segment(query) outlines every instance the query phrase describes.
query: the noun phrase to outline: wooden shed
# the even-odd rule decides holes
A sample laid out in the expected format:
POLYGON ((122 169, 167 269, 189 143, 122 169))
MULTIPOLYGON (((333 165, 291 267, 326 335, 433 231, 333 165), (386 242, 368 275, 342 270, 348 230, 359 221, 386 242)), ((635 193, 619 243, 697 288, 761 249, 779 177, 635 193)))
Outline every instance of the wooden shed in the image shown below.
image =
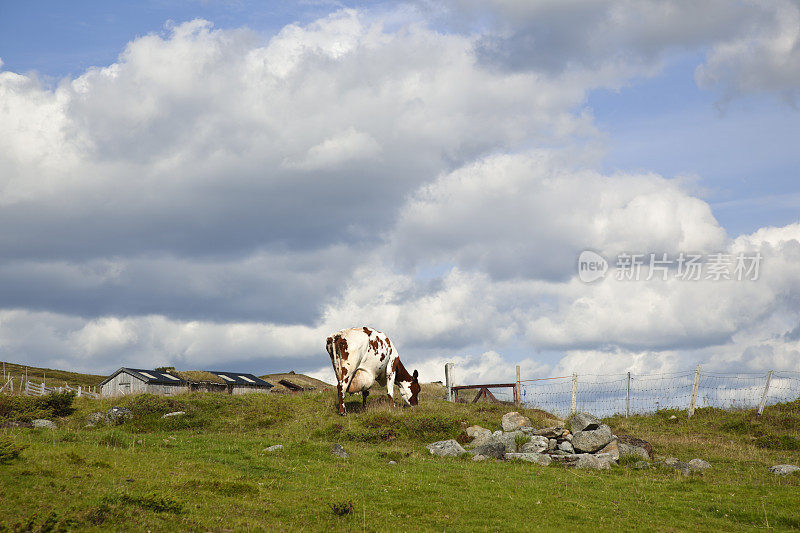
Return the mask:
POLYGON ((123 367, 113 373, 99 384, 102 396, 116 396, 143 393, 170 395, 186 392, 188 384, 185 380, 165 372, 158 371, 127 368, 123 367))
POLYGON ((233 394, 260 393, 268 392, 273 388, 272 384, 252 374, 235 372, 209 371, 209 373, 213 374, 224 380, 228 393, 233 394))

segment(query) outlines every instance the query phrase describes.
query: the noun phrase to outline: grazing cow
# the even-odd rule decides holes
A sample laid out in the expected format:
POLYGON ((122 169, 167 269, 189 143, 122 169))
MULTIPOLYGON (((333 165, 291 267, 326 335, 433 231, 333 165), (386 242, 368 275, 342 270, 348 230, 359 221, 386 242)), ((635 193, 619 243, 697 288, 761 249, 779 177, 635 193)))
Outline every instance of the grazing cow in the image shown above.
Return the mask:
POLYGON ((331 359, 337 380, 339 414, 345 415, 344 398, 345 393, 362 393, 365 407, 370 387, 377 381, 381 386, 385 384, 390 401, 394 404, 394 384, 398 385, 402 399, 410 405, 417 405, 420 388, 417 370, 412 375, 405 369, 388 337, 383 333, 366 327, 345 329, 328 336, 326 347, 331 359))

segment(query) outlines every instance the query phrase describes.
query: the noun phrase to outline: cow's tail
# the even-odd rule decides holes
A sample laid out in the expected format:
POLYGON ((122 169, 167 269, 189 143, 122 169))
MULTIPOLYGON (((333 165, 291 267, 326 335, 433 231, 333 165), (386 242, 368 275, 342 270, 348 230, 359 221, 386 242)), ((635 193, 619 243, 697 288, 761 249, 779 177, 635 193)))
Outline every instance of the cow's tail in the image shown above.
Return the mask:
POLYGON ((336 334, 327 338, 326 349, 330 356, 336 377, 337 381, 341 382, 342 378, 342 360, 340 355, 336 351, 336 344, 335 340, 336 334))

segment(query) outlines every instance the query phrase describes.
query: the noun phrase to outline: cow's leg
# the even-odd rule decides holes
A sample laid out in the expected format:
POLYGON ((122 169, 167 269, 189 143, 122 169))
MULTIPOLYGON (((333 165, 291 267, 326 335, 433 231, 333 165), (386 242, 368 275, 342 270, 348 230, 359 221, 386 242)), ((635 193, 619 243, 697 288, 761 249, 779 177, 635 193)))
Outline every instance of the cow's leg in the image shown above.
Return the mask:
POLYGON ((387 393, 389 400, 391 406, 394 406, 394 398, 393 400, 394 389, 395 373, 393 369, 394 366, 393 363, 396 356, 390 355, 388 363, 386 368, 386 372, 387 380, 386 378, 387 393))
POLYGON ((338 402, 338 410, 339 414, 343 416, 346 415, 346 412, 344 404, 344 394, 342 382, 338 380, 337 384, 338 402))
POLYGON ((365 411, 367 403, 367 398, 369 394, 369 390, 365 390, 363 391, 362 392, 362 406, 365 411))

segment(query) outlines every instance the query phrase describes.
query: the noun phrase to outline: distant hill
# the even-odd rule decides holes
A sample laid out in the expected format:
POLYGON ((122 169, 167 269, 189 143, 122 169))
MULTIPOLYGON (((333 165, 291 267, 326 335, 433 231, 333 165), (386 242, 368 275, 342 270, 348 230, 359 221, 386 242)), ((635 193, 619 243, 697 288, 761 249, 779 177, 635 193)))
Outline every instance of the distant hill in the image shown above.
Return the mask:
POLYGON ((17 378, 25 375, 27 367, 27 376, 31 381, 40 382, 45 381, 47 385, 63 386, 65 382, 72 387, 81 386, 97 386, 107 376, 101 375, 86 374, 53 369, 36 367, 7 362, 0 362, 0 371, 4 364, 6 374, 10 373, 18 384, 17 378))
POLYGON ((299 374, 292 372, 287 373, 276 373, 263 375, 258 377, 276 386, 272 392, 285 392, 292 390, 289 388, 279 383, 282 379, 306 389, 315 390, 331 389, 336 387, 318 379, 303 374, 299 374))

